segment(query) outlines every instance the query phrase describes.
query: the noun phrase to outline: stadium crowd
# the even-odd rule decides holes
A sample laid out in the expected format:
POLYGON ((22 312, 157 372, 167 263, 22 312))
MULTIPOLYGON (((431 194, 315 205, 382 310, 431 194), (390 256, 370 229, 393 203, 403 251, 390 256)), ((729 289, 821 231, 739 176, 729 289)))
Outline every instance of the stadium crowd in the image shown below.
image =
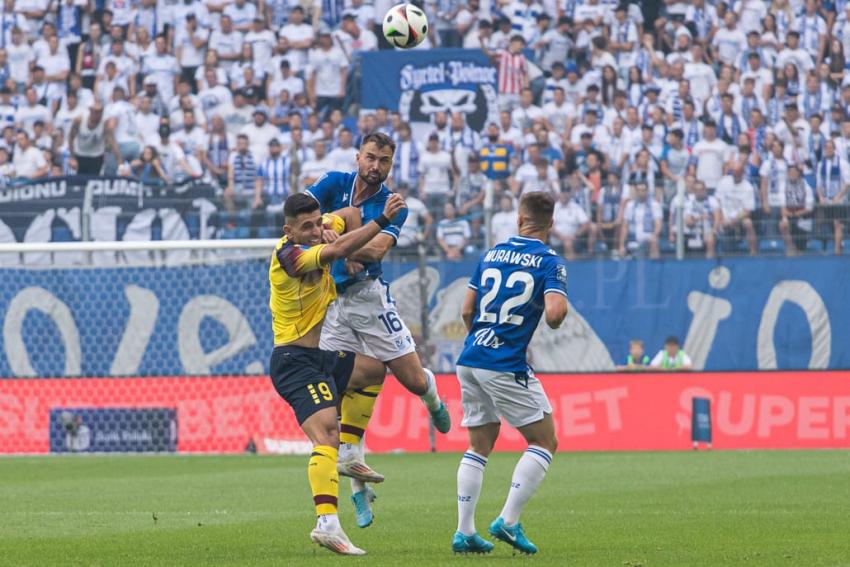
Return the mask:
POLYGON ((485 186, 495 188, 491 238, 498 242, 514 231, 516 200, 525 191, 550 191, 558 200, 553 234, 567 257, 608 253, 615 257, 641 252, 653 257, 672 250, 680 225, 688 250, 696 254, 822 251, 842 252, 850 179, 850 26, 850 2, 805 0, 666 1, 654 3, 571 0, 522 1, 440 0, 423 4, 432 27, 422 49, 445 46, 481 49, 498 69, 500 118, 477 133, 466 125, 463 113, 435 113, 430 135, 415 140, 410 126, 385 108, 362 110, 357 104, 357 52, 389 47, 380 31, 380 17, 394 2, 355 0, 3 0, 0 15, 0 185, 47 176, 94 174, 134 176, 148 184, 202 179, 220 186, 226 235, 230 220, 248 212, 255 225, 274 218, 287 194, 304 189, 327 170, 352 170, 359 139, 371 131, 386 131, 397 143, 394 173, 387 183, 406 195, 411 212, 398 246, 412 251, 422 239, 448 259, 459 259, 483 245, 485 186))

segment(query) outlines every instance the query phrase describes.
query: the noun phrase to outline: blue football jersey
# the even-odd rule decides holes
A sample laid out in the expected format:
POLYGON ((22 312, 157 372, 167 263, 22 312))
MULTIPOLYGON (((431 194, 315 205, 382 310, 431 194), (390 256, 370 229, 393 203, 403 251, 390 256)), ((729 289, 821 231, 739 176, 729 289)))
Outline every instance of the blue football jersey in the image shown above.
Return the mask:
MULTIPOLYGON (((353 205, 354 190, 357 172, 328 172, 307 189, 307 193, 314 197, 319 202, 322 213, 332 212, 339 209, 353 205)), ((364 269, 352 277, 347 274, 344 260, 338 260, 332 267, 331 272, 339 292, 343 291, 347 286, 355 282, 379 277, 382 273, 381 262, 364 263, 364 269)), ((363 224, 370 222, 382 214, 387 200, 392 193, 386 186, 382 185, 381 189, 375 194, 363 202, 357 205, 361 210, 361 216, 363 224)), ((391 235, 396 242, 401 229, 407 217, 408 212, 406 208, 400 211, 389 225, 382 232, 391 235)))
POLYGON ((544 294, 551 293, 567 294, 567 277, 566 262, 554 251, 537 239, 514 236, 490 249, 481 259, 467 286, 476 291, 476 314, 457 364, 470 367, 496 371, 521 372, 529 370, 526 352, 544 309, 544 294))

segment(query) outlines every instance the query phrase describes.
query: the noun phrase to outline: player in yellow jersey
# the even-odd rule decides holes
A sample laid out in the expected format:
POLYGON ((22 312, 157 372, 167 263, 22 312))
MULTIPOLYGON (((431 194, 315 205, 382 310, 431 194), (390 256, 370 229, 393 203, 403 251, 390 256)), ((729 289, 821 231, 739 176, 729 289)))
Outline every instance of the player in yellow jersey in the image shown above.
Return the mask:
MULTIPOLYGON (((270 373, 275 389, 293 409, 300 426, 313 445, 308 468, 308 477, 318 518, 316 527, 311 533, 312 541, 337 553, 362 556, 365 552, 353 545, 341 527, 337 515, 338 484, 337 461, 339 438, 337 406, 344 391, 369 386, 384 375, 383 364, 377 360, 352 352, 319 350, 318 346, 327 307, 337 296, 329 264, 355 252, 388 226, 393 218, 404 208, 404 200, 397 194, 387 200, 382 215, 328 243, 322 243, 324 230, 332 229, 337 234, 344 232, 346 222, 341 215, 321 215, 317 201, 307 194, 293 194, 284 203, 284 236, 276 246, 270 262, 269 278, 271 291, 270 302, 275 343, 270 363, 270 373)), ((359 218, 359 210, 350 220, 359 218)))

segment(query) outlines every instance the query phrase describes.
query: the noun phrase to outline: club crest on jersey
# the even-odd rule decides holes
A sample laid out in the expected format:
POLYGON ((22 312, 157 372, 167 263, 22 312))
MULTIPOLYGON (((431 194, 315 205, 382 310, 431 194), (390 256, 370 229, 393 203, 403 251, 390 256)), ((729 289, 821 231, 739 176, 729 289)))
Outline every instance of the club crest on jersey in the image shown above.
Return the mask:
POLYGON ((559 264, 557 267, 557 272, 556 276, 559 281, 565 284, 567 283, 567 271, 565 266, 559 264))
POLYGON ((480 346, 486 348, 499 349, 504 343, 496 335, 493 329, 488 327, 476 331, 474 335, 476 339, 472 342, 476 346, 480 346))

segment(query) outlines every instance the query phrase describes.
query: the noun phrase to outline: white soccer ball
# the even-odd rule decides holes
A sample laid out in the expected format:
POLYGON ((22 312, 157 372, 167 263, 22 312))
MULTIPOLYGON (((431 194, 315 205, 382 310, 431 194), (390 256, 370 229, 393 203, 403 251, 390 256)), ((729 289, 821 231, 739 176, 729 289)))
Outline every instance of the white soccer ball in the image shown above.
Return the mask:
POLYGON ((413 4, 405 3, 394 6, 388 11, 384 18, 382 27, 384 36, 389 43, 397 48, 408 49, 418 46, 426 37, 428 30, 428 22, 424 11, 413 4))

